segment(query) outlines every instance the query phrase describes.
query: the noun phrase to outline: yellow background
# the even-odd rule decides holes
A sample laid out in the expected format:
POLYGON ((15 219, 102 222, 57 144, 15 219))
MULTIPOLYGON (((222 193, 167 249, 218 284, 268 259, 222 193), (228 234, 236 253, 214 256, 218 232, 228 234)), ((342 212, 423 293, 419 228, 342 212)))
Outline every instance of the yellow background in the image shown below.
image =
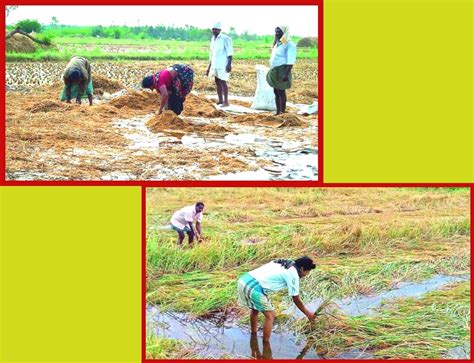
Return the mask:
POLYGON ((324 5, 324 182, 473 182, 473 121, 472 68, 473 0, 381 0, 365 1, 343 0, 325 0, 324 5))
POLYGON ((0 187, 1 212, 0 217, 1 241, 0 334, 0 362, 140 362, 141 310, 141 193, 140 187, 0 187))

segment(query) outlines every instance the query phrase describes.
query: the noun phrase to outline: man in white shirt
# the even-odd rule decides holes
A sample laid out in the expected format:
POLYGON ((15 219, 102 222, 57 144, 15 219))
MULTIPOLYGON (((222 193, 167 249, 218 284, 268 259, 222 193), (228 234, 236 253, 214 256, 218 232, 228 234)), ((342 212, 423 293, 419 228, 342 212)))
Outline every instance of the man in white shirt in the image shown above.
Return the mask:
POLYGON ((238 281, 238 301, 241 306, 250 308, 250 317, 251 333, 256 335, 258 327, 258 315, 261 311, 265 316, 263 334, 263 339, 264 343, 269 342, 275 316, 274 309, 268 294, 274 292, 284 289, 287 289, 289 296, 291 296, 295 304, 307 317, 312 322, 315 318, 315 314, 309 311, 304 304, 299 296, 299 286, 300 278, 307 276, 310 272, 316 266, 309 257, 304 256, 294 260, 279 259, 268 263, 241 276, 238 281))
POLYGON ((267 75, 267 81, 270 86, 274 88, 276 108, 277 109, 276 114, 286 113, 286 105, 287 99, 285 90, 291 88, 292 79, 291 75, 291 71, 296 59, 296 46, 293 42, 289 40, 288 30, 288 26, 280 26, 275 28, 275 38, 272 49, 272 54, 270 60, 270 64, 271 68, 267 75))
POLYGON ((218 100, 217 104, 225 107, 229 106, 228 97, 228 88, 227 83, 231 70, 233 51, 232 41, 230 37, 221 33, 221 25, 219 21, 213 25, 212 31, 213 35, 211 39, 210 48, 210 62, 206 74, 207 76, 214 77, 216 85, 218 100))
POLYGON ((178 245, 181 245, 185 237, 185 232, 187 233, 188 237, 189 244, 192 244, 195 236, 196 236, 199 242, 202 241, 202 232, 201 225, 203 216, 202 214, 204 207, 204 202, 197 202, 196 204, 184 207, 173 214, 171 220, 171 228, 178 232, 178 245), (192 224, 195 223, 195 226, 192 224))

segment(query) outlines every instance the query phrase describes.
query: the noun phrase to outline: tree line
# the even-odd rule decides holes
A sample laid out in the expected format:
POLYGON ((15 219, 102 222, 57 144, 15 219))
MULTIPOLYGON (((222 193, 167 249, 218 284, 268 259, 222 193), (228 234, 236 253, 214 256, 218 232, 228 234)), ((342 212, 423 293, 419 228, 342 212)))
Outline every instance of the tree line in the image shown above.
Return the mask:
MULTIPOLYGON (((21 21, 14 25, 8 26, 9 30, 18 29, 28 33, 42 33, 45 38, 68 37, 90 37, 103 38, 126 39, 148 39, 171 40, 198 41, 208 41, 210 38, 210 29, 202 29, 189 25, 182 27, 177 27, 160 25, 152 26, 83 26, 76 26, 59 24, 54 16, 49 24, 40 24, 37 20, 26 19, 21 21)), ((270 42, 274 39, 272 34, 261 36, 245 32, 238 34, 232 26, 227 34, 234 38, 250 41, 260 40, 266 42, 270 42)))

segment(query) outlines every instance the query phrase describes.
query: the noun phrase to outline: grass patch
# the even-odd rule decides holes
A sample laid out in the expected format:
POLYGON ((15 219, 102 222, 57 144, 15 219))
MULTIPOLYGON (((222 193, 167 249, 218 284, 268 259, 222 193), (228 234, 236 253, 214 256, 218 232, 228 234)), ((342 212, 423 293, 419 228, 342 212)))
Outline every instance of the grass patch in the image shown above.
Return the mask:
POLYGON ((171 274, 155 279, 149 279, 147 285, 148 289, 146 295, 147 303, 158 304, 165 310, 170 310, 189 313, 197 316, 202 315, 221 308, 227 306, 235 305, 236 295, 236 283, 237 275, 235 272, 231 273, 215 272, 217 273, 206 273, 198 271, 189 273, 176 275, 171 274))
POLYGON ((470 270, 470 256, 468 251, 460 251, 458 255, 442 257, 435 259, 423 260, 414 256, 406 256, 404 260, 395 260, 391 258, 369 261, 364 258, 347 259, 335 265, 323 265, 314 272, 302 280, 302 296, 307 301, 319 297, 339 297, 370 294, 393 288, 398 282, 405 281, 419 282, 428 279, 437 274, 468 274, 470 270))
MULTIPOLYGON (((389 258, 371 261, 361 258, 347 259, 337 264, 322 265, 301 281, 301 294, 304 301, 308 302, 316 298, 338 298, 362 294, 370 294, 393 288, 399 281, 410 281, 417 282, 425 280, 437 274, 468 274, 470 267, 470 257, 468 253, 461 251, 458 255, 423 261, 413 256, 407 256, 405 261, 393 261, 389 258)), ((257 266, 243 265, 230 271, 220 271, 208 272, 198 271, 176 274, 157 275, 147 274, 147 302, 160 305, 163 309, 190 313, 198 316, 213 311, 236 306, 236 282, 240 274, 257 266)), ((291 300, 283 293, 270 295, 276 309, 280 313, 292 304, 291 300)))
POLYGON ((196 357, 194 353, 184 345, 184 343, 178 340, 160 337, 149 335, 146 339, 146 359, 181 359, 185 358, 190 359, 195 359, 196 357))
MULTIPOLYGON (((115 61, 126 60, 209 60, 209 43, 196 41, 162 41, 150 40, 137 42, 129 39, 72 38, 58 38, 54 40, 56 49, 43 50, 39 49, 33 53, 6 53, 6 61, 65 61, 78 54, 92 60, 111 60, 115 61)), ((235 61, 249 59, 269 59, 270 44, 258 41, 245 42, 239 41, 234 43, 234 57, 235 61)), ((318 55, 317 48, 300 48, 298 52, 298 59, 317 59, 318 55)))
POLYGON ((368 316, 350 317, 331 315, 323 316, 312 324, 302 320, 295 323, 295 329, 299 331, 314 342, 318 350, 327 351, 330 357, 349 349, 357 349, 366 350, 371 353, 377 358, 392 359, 431 359, 442 358, 450 349, 464 344, 469 341, 470 317, 470 284, 466 282, 444 290, 430 293, 421 299, 411 299, 401 300, 379 311, 379 316, 368 316))

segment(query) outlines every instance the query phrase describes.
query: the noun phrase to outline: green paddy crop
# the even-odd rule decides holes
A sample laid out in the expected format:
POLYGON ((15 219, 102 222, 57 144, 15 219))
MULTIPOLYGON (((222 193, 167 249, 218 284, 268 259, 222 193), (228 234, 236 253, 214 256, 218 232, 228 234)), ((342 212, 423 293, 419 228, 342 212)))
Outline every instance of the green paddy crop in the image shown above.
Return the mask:
POLYGON ((318 351, 324 351, 329 357, 342 350, 353 349, 358 349, 370 352, 377 358, 420 359, 434 359, 445 355, 449 349, 464 345, 469 342, 470 318, 470 282, 464 282, 426 295, 420 299, 411 298, 399 300, 378 310, 377 314, 373 316, 366 316, 348 317, 334 313, 321 315, 313 324, 300 319, 294 324, 293 329, 316 343, 318 351))
POLYGON ((146 339, 146 359, 181 359, 183 358, 190 359, 196 358, 193 352, 184 345, 181 341, 172 339, 165 338, 149 335, 146 339))
MULTIPOLYGON (((55 46, 48 49, 39 49, 33 53, 21 53, 7 52, 6 61, 67 61, 74 55, 80 55, 92 60, 209 60, 209 42, 202 41, 148 40, 84 38, 54 38, 55 46)), ((234 58, 242 60, 249 59, 269 59, 271 43, 259 41, 234 41, 234 58)), ((317 59, 318 55, 317 48, 299 48, 298 53, 298 59, 317 59)))

